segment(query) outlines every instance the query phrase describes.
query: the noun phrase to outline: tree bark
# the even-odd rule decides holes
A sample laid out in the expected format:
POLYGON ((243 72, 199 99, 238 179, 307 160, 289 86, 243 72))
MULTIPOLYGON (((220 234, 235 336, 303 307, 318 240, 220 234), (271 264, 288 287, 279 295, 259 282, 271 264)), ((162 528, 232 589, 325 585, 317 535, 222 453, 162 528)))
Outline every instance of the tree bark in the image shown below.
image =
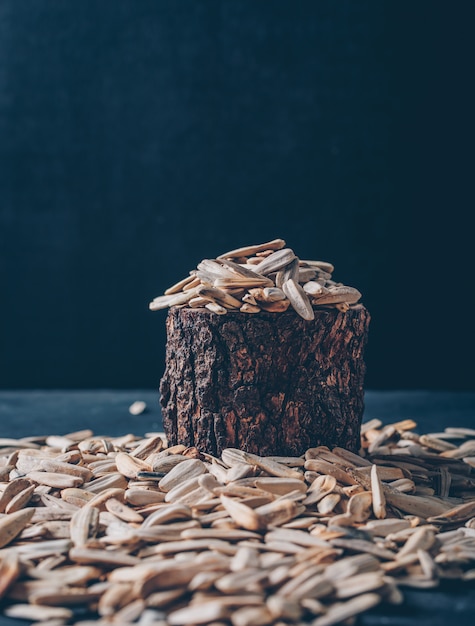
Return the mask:
POLYGON ((240 312, 217 315, 205 309, 170 308, 167 319, 166 368, 160 384, 161 402, 165 432, 170 445, 181 444, 197 447, 201 451, 218 456, 225 447, 234 447, 262 455, 301 455, 307 448, 319 445, 340 446, 355 451, 359 449, 360 429, 364 406, 364 385, 365 365, 363 357, 370 316, 364 305, 358 305, 343 313, 335 309, 315 310, 314 321, 303 320, 295 312, 246 314, 240 312))

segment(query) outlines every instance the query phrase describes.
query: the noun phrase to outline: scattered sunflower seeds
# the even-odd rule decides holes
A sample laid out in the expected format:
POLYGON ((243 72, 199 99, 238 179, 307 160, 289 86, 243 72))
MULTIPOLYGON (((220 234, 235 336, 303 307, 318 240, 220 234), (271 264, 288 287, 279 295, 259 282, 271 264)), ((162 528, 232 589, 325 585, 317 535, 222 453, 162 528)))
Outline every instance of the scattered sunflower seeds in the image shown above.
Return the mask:
MULTIPOLYGON (((96 438, 91 431, 28 440, 4 440, 0 452, 0 592, 4 615, 52 624, 111 624, 136 623, 163 626, 216 623, 223 626, 292 625, 330 626, 352 618, 380 603, 401 603, 404 587, 433 588, 445 579, 473 580, 475 576, 475 482, 469 450, 475 449, 475 430, 452 428, 435 435, 418 435, 412 420, 384 425, 377 419, 362 426, 360 455, 324 446, 313 447, 300 457, 263 457, 236 449, 226 448, 219 459, 179 445, 168 448, 163 434, 96 438), (75 608, 95 616, 95 621, 81 622, 75 608)), ((205 271, 215 271, 215 265, 205 264, 205 271)), ((264 295, 281 297, 276 291, 264 295)))

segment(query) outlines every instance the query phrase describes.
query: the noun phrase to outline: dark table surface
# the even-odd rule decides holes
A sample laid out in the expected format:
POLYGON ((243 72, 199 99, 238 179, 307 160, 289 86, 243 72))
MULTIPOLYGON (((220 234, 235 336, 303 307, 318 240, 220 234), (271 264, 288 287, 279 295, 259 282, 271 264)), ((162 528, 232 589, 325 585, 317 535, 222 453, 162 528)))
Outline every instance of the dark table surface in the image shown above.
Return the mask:
MULTIPOLYGON (((0 391, 0 437, 11 437, 38 436, 48 434, 64 434, 77 430, 92 429, 94 433, 115 436, 131 433, 139 435, 162 430, 162 424, 157 390, 47 391, 33 391, 0 391), (144 400, 148 406, 141 416, 131 416, 127 408, 136 400, 144 400)), ((424 391, 367 391, 365 397, 365 410, 364 421, 377 417, 385 423, 410 418, 418 423, 418 433, 437 432, 449 426, 475 427, 475 393, 432 392, 424 391)), ((360 617, 357 622, 358 626, 443 626, 453 623, 459 626, 473 626, 475 622, 475 583, 445 582, 439 588, 431 590, 404 589, 405 601, 401 606, 381 606, 360 617)), ((0 626, 25 624, 29 623, 0 616, 0 626)))

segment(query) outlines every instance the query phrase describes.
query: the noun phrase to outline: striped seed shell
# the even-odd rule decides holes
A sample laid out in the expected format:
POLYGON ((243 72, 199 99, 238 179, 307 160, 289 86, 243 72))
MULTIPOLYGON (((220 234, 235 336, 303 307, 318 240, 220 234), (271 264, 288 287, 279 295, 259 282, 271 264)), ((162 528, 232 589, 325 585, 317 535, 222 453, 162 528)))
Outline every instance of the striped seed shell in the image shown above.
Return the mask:
POLYGON ((285 241, 281 239, 274 239, 274 240, 261 244, 254 245, 243 247, 237 248, 222 254, 217 257, 218 259, 227 258, 236 258, 249 256, 254 255, 259 252, 267 250, 278 250, 282 248, 286 245, 285 241))
POLYGON ((0 549, 12 542, 23 530, 31 520, 35 512, 35 508, 28 508, 0 517, 0 549))
POLYGON ((282 288, 283 292, 285 293, 295 311, 304 319, 309 321, 314 319, 315 314, 307 295, 303 289, 297 282, 292 279, 289 279, 283 283, 282 288))
POLYGON ((281 269, 294 260, 296 257, 293 251, 289 248, 284 248, 277 251, 267 257, 256 266, 255 267, 256 272, 265 276, 281 269))

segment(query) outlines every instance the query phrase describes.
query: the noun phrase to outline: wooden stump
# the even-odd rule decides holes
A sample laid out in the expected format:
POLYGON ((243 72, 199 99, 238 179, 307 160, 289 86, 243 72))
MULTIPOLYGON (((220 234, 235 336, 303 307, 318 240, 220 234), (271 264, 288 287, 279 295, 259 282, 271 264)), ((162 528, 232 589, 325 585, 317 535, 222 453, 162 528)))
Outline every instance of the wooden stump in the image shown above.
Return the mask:
POLYGON ((217 315, 205 309, 170 308, 167 319, 166 369, 160 384, 164 428, 170 445, 181 443, 218 456, 225 447, 233 447, 263 455, 301 455, 307 448, 319 445, 340 446, 355 451, 359 449, 360 429, 364 405, 363 388, 365 369, 363 357, 370 317, 364 306, 358 305, 344 313, 334 309, 316 310, 314 321, 303 320, 295 312, 246 314, 240 312, 217 315))

